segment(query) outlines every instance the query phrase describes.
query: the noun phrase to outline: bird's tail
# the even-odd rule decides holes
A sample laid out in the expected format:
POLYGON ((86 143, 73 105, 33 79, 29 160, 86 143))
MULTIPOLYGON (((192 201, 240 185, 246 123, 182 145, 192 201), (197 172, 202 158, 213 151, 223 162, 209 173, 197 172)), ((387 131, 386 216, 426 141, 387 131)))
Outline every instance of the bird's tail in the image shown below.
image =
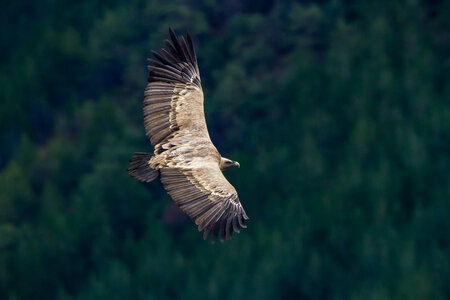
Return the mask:
POLYGON ((159 171, 151 168, 149 162, 153 154, 147 153, 135 152, 130 161, 130 166, 127 170, 130 176, 135 178, 140 181, 147 182, 151 182, 159 176, 159 171))

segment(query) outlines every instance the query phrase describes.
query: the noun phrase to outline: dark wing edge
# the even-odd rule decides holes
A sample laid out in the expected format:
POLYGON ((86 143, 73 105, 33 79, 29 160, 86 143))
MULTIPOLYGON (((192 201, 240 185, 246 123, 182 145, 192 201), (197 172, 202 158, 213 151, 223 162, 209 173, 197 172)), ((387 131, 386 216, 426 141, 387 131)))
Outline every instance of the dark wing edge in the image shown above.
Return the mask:
POLYGON ((158 51, 152 51, 152 53, 156 59, 148 59, 149 63, 148 69, 149 73, 148 82, 161 82, 172 83, 193 84, 201 89, 201 81, 198 67, 196 54, 191 36, 187 31, 186 36, 187 42, 182 35, 177 37, 173 29, 169 27, 169 33, 172 41, 165 40, 166 49, 163 48, 158 51))
POLYGON ((232 237, 233 231, 239 233, 241 228, 246 228, 245 220, 249 219, 244 210, 240 202, 236 193, 221 194, 207 188, 198 180, 190 169, 174 168, 160 168, 161 176, 161 181, 169 194, 175 202, 198 226, 199 231, 204 230, 203 237, 205 240, 211 231, 213 244, 219 236, 221 242, 232 237))

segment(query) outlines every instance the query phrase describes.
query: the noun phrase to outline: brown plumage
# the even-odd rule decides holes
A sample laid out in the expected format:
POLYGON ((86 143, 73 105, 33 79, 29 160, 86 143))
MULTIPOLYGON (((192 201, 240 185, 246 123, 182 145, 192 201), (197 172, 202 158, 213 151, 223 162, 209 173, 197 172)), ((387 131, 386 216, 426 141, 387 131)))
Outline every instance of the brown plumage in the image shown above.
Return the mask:
POLYGON ((145 90, 143 105, 145 131, 155 149, 154 154, 142 153, 135 153, 130 162, 129 174, 140 181, 149 182, 161 175, 161 183, 175 202, 198 226, 199 231, 204 230, 204 240, 212 231, 212 242, 219 236, 221 241, 231 238, 233 231, 239 232, 240 227, 246 228, 245 222, 248 218, 239 200, 236 190, 225 178, 221 171, 240 164, 221 156, 211 141, 206 124, 203 106, 203 94, 197 60, 191 36, 187 32, 185 41, 183 36, 177 36, 170 27, 169 32, 172 41, 165 40, 166 49, 162 49, 158 52, 152 51, 156 60, 149 59, 149 71, 148 84, 145 90))

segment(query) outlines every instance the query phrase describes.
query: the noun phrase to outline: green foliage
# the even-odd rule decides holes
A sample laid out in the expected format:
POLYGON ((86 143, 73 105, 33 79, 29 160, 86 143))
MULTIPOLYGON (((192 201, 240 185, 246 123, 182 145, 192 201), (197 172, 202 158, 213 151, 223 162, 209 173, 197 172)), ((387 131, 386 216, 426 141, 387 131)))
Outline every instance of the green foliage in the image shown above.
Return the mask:
POLYGON ((450 202, 450 55, 448 41, 449 1, 369 1, 357 4, 349 1, 222 2, 213 0, 164 2, 135 0, 131 1, 45 1, 37 3, 11 2, 2 9, 0 72, 0 299, 9 299, 303 299, 446 299, 450 297, 450 202), (203 242, 195 227, 172 203, 158 182, 144 185, 128 177, 126 169, 133 151, 152 151, 143 129, 141 103, 145 82, 145 58, 167 38, 168 25, 179 31, 189 30, 195 37, 204 92, 206 117, 212 140, 223 155, 241 162, 241 168, 225 174, 237 190, 250 218, 248 229, 223 244, 213 245, 203 242))

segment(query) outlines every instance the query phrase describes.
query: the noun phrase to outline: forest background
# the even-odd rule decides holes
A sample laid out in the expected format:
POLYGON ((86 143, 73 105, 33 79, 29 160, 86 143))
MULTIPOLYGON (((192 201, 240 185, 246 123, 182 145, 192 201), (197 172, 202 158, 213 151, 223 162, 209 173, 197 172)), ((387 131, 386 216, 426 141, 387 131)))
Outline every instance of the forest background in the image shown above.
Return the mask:
POLYGON ((63 1, 2 1, 0 16, 0 299, 450 299, 450 1, 361 1, 339 0, 307 1, 147 1, 63 1), (236 188, 249 217, 248 228, 221 245, 203 241, 194 224, 177 209, 159 183, 143 184, 129 177, 126 170, 133 151, 153 151, 144 133, 141 103, 146 82, 146 60, 151 50, 162 47, 170 25, 180 34, 188 30, 194 35, 205 97, 205 113, 211 137, 221 154, 240 162, 242 167, 224 173, 236 188))

